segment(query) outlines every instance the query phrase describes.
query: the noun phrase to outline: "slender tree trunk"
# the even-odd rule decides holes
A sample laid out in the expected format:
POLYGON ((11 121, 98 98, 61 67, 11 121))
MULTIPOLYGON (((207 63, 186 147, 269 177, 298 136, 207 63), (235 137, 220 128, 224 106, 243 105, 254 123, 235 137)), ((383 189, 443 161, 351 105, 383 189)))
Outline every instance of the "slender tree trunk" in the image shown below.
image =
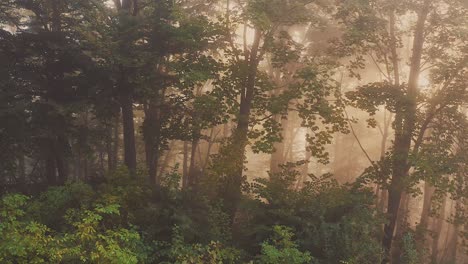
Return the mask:
MULTIPOLYGON (((158 175, 163 175, 163 174, 165 170, 168 166, 169 165, 169 161, 173 158, 174 155, 175 141, 171 141, 169 145, 169 147, 165 154, 161 164, 160 163, 158 175)), ((162 158, 162 155, 161 156, 162 158)))
POLYGON ((195 176, 197 176, 196 156, 196 151, 199 143, 199 139, 198 136, 192 140, 191 147, 190 161, 190 165, 188 173, 188 186, 192 186, 196 184, 197 183, 199 179, 195 176))
MULTIPOLYGON (((446 222, 447 228, 446 234, 445 236, 445 240, 441 249, 443 253, 440 260, 441 263, 454 263, 456 252, 457 239, 457 235, 456 233, 458 228, 456 228, 456 223, 455 225, 452 223, 446 222)), ((455 201, 451 200, 451 209, 448 214, 450 216, 456 209, 456 205, 455 201)))
MULTIPOLYGON (((393 116, 391 113, 387 119, 387 110, 384 110, 384 122, 382 132, 381 144, 380 149, 380 160, 383 161, 386 157, 387 142, 389 135, 390 130, 393 116)), ((381 185, 377 185, 377 191, 376 191, 378 202, 378 208, 382 211, 380 212, 385 212, 385 204, 388 198, 388 194, 387 190, 382 187, 381 185)), ((394 62, 394 67, 396 67, 394 77, 395 75, 395 82, 399 82, 398 65, 397 57, 395 56, 393 60, 394 62)), ((396 56, 396 47, 392 46, 394 51, 396 56)), ((394 28, 394 25, 392 23, 391 28, 394 28)))
POLYGON ((463 245, 464 241, 461 238, 460 234, 463 234, 463 228, 465 224, 464 219, 461 219, 459 210, 463 210, 463 203, 460 198, 455 201, 455 218, 453 222, 453 232, 448 246, 447 253, 447 263, 459 263, 464 263, 461 258, 463 257, 463 248, 459 245, 463 245), (459 262, 456 260, 460 260, 459 262))
MULTIPOLYGON (((408 173, 410 166, 408 160, 411 144, 412 134, 415 128, 416 114, 416 102, 418 91, 418 83, 424 40, 424 26, 429 10, 430 0, 425 0, 422 7, 419 12, 416 26, 414 34, 413 47, 407 93, 405 100, 407 102, 400 104, 400 108, 396 114, 396 122, 403 121, 403 126, 401 130, 398 123, 396 123, 394 147, 394 152, 392 164, 392 175, 389 190, 387 210, 389 221, 384 227, 384 236, 382 242, 383 248, 387 253, 391 251, 393 236, 397 220, 402 192, 404 188, 404 180, 408 173)), ((383 260, 383 264, 389 261, 388 257, 383 260)))
POLYGON ((89 174, 89 162, 87 156, 88 155, 85 155, 82 163, 83 168, 82 169, 82 179, 87 180, 87 181, 91 180, 91 178, 89 174))
POLYGON ((305 153, 305 163, 302 165, 300 178, 298 180, 295 187, 295 190, 299 190, 301 188, 307 177, 309 172, 309 165, 312 154, 311 152, 307 150, 307 148, 306 146, 305 153))
POLYGON ((444 257, 443 259, 445 263, 456 263, 457 256, 458 244, 459 226, 456 224, 452 226, 447 246, 443 249, 445 250, 444 257))
POLYGON ((386 208, 386 202, 388 198, 388 191, 384 189, 381 189, 380 192, 379 209, 380 208, 382 212, 385 212, 386 208))
MULTIPOLYGON (((217 133, 214 137, 213 135, 214 135, 215 128, 212 128, 211 130, 207 148, 204 160, 202 160, 202 155, 200 151, 200 148, 198 148, 199 156, 199 160, 201 168, 200 168, 202 172, 205 171, 205 170, 209 163, 211 154, 211 151, 217 137, 217 133)), ((229 136, 226 133, 226 126, 223 126, 223 137, 226 138, 229 136)))
POLYGON ((107 168, 108 172, 110 172, 114 170, 114 166, 115 166, 113 162, 114 161, 112 145, 113 137, 112 139, 113 134, 113 132, 112 134, 113 129, 111 125, 108 125, 107 130, 106 145, 107 163, 107 168))
MULTIPOLYGON (((402 241, 403 236, 408 226, 408 221, 409 213, 408 209, 410 198, 410 197, 407 192, 402 192, 402 194, 399 211, 395 230, 394 237, 397 241, 402 241)), ((392 262, 395 263, 400 263, 401 261, 400 257, 401 257, 402 243, 398 243, 393 245, 392 252, 392 262)))
MULTIPOLYGON (((118 115, 113 118, 113 122, 109 123, 107 127, 106 150, 108 172, 111 172, 115 170, 117 166, 117 161, 119 142, 119 135, 118 131, 119 127, 119 117, 118 115)), ((119 113, 117 114, 120 114, 120 110, 119 113)))
POLYGON ((183 166, 182 185, 185 190, 187 188, 189 184, 188 183, 189 168, 188 162, 189 164, 189 150, 188 141, 184 141, 183 144, 183 166))
POLYGON ((99 168, 101 175, 104 175, 105 171, 104 160, 104 152, 102 146, 100 146, 98 151, 99 155, 99 162, 100 170, 99 168))
POLYGON ((447 204, 447 197, 444 197, 440 208, 438 217, 435 220, 432 229, 433 234, 434 234, 432 243, 431 258, 432 263, 438 263, 439 255, 439 244, 441 232, 444 223, 446 206, 447 204))
POLYGON ((115 170, 116 169, 119 162, 119 157, 120 139, 120 135, 119 131, 120 123, 120 117, 119 119, 120 111, 117 116, 115 118, 114 130, 113 143, 113 152, 112 156, 113 160, 113 168, 111 169, 115 170))
POLYGON ((387 143, 389 135, 389 131, 391 126, 393 115, 391 112, 388 118, 387 117, 387 112, 388 111, 384 110, 384 124, 382 132, 381 147, 380 158, 382 161, 385 157, 387 147, 387 143))
POLYGON ((340 154, 344 152, 343 140, 342 139, 343 135, 340 133, 336 133, 334 139, 334 147, 333 168, 333 175, 334 173, 335 177, 340 176, 341 172, 342 162, 341 156, 340 154))
POLYGON ((224 124, 223 127, 223 134, 224 138, 228 138, 230 135, 230 126, 229 122, 228 122, 224 124))
MULTIPOLYGON (((418 224, 416 236, 416 240, 418 252, 422 252, 425 248, 426 244, 426 235, 428 231, 429 219, 432 200, 433 195, 435 190, 435 188, 431 186, 429 182, 425 182, 424 186, 424 190, 423 207, 421 212, 420 223, 418 224)), ((420 261, 422 264, 425 260, 423 255, 421 255, 420 261)))

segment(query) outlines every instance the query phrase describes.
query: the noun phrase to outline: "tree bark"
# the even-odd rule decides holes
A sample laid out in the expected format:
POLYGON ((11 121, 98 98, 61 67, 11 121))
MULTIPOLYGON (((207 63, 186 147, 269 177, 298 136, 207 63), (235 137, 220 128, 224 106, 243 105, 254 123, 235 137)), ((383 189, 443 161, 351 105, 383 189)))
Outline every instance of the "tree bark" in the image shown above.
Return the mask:
MULTIPOLYGON (((130 171, 131 175, 135 175, 137 165, 136 156, 135 136, 134 125, 133 100, 133 88, 129 82, 128 84, 128 78, 126 70, 122 65, 121 68, 121 77, 118 84, 119 92, 119 100, 121 105, 122 115, 122 120, 124 143, 124 162, 130 171)), ((121 10, 125 12, 126 15, 131 15, 135 17, 136 13, 132 12, 132 0, 122 0, 121 6, 121 10)))
POLYGON ((113 138, 113 129, 112 125, 108 125, 107 129, 106 146, 107 162, 107 166, 108 172, 109 172, 113 171, 115 166, 113 162, 114 162, 114 158, 113 155, 114 153, 112 148, 113 138))
MULTIPOLYGON (((406 231, 407 231, 408 223, 409 212, 408 209, 410 198, 410 197, 407 192, 402 192, 401 200, 400 205, 397 222, 396 225, 394 234, 394 238, 398 241, 402 241, 403 236, 406 231)), ((402 244, 398 243, 392 247, 392 262, 395 263, 400 263, 401 261, 400 256, 401 258, 402 244)))
POLYGON ((114 130, 112 131, 114 132, 113 139, 113 152, 112 156, 113 160, 113 168, 111 169, 115 170, 117 167, 119 162, 119 158, 120 138, 120 132, 119 134, 120 120, 119 116, 120 114, 120 110, 118 114, 115 118, 114 130))
POLYGON ((121 91, 120 100, 122 112, 123 140, 124 138, 124 163, 133 175, 136 171, 137 164, 136 159, 135 134, 134 127, 133 99, 132 93, 129 87, 121 88, 128 91, 121 91))
MULTIPOLYGON (((442 253, 443 253, 440 260, 441 263, 455 263, 455 259, 457 247, 457 234, 458 230, 457 226, 452 223, 448 222, 446 222, 447 226, 447 232, 446 230, 445 240, 442 247, 442 253)), ((452 203, 451 209, 448 214, 449 216, 453 212, 456 207, 455 203, 452 199, 451 201, 451 205, 452 203)))
POLYGON ((305 152, 305 156, 304 161, 306 162, 302 165, 301 170, 301 174, 299 177, 299 178, 296 183, 295 189, 296 191, 303 187, 303 183, 304 183, 308 176, 309 170, 309 165, 312 154, 311 152, 307 150, 307 148, 306 146, 305 152))
MULTIPOLYGON (((195 136, 197 137, 194 137, 191 143, 190 165, 189 167, 188 176, 187 183, 188 181, 188 186, 193 186, 197 183, 199 179, 195 176, 197 176, 196 156, 196 151, 198 147, 199 141, 199 136, 195 136)), ((197 134, 200 135, 200 133, 197 134)))
MULTIPOLYGON (((415 128, 416 110, 416 101, 418 93, 418 80, 420 72, 420 68, 424 41, 424 26, 429 10, 430 0, 425 0, 422 7, 418 13, 418 17, 414 35, 410 72, 405 103, 402 103, 396 114, 395 134, 394 147, 394 152, 392 164, 392 174, 389 189, 387 212, 389 219, 387 223, 384 227, 384 236, 382 242, 383 247, 387 254, 391 251, 393 236, 398 216, 402 192, 404 188, 404 179, 407 175, 410 167, 408 160, 411 144, 412 134, 415 128), (399 129, 399 123, 402 120, 402 129, 399 129)), ((383 263, 389 262, 388 255, 384 258, 383 263)))
MULTIPOLYGON (((173 156, 173 151, 175 143, 175 141, 171 141, 169 145, 169 147, 164 156, 164 158, 161 163, 159 167, 159 170, 158 175, 162 175, 164 172, 169 163, 169 162, 174 155, 173 156)), ((161 155, 160 155, 161 157, 163 156, 161 155)))
POLYGON ((261 31, 255 28, 255 32, 253 44, 249 54, 249 58, 246 58, 248 73, 245 79, 245 84, 241 92, 240 106, 237 125, 233 132, 230 147, 229 145, 230 152, 229 156, 231 157, 230 162, 234 162, 233 167, 233 171, 228 173, 225 185, 224 196, 224 201, 230 214, 232 223, 233 223, 236 210, 241 197, 241 188, 243 177, 245 154, 246 148, 248 141, 248 134, 250 114, 255 91, 256 80, 258 65, 260 60, 259 55, 259 51, 261 35, 261 31))
POLYGON ((158 98, 150 100, 150 101, 145 109, 144 134, 146 160, 149 176, 150 183, 154 185, 160 185, 160 180, 157 171, 157 167, 159 163, 160 156, 161 136, 162 123, 161 122, 161 106, 158 98))
MULTIPOLYGON (((424 187, 424 191, 423 206, 421 214, 420 221, 417 228, 416 239, 417 246, 418 252, 422 252, 426 245, 426 234, 428 230, 430 211, 432 202, 432 198, 435 190, 435 188, 429 184, 431 183, 425 182, 424 187)), ((420 261, 424 264, 424 256, 421 256, 420 261)))
POLYGON ((439 246, 440 234, 442 227, 444 223, 446 206, 447 204, 447 197, 444 197, 440 208, 438 217, 435 220, 432 229, 433 234, 434 234, 432 242, 431 259, 432 263, 438 263, 439 253, 439 246))
POLYGON ((189 184, 188 185, 189 164, 188 166, 189 158, 188 142, 184 141, 183 144, 183 169, 182 182, 182 186, 185 190, 187 188, 189 184))

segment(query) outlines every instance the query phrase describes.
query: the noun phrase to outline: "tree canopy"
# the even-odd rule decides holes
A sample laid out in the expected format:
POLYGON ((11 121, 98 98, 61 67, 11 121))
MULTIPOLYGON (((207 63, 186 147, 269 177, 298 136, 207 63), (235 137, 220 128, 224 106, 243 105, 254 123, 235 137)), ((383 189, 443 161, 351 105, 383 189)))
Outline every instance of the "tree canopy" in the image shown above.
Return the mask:
POLYGON ((463 0, 208 0, 2 0, 0 10, 0 263, 446 263, 468 262, 468 162, 467 6, 463 0))

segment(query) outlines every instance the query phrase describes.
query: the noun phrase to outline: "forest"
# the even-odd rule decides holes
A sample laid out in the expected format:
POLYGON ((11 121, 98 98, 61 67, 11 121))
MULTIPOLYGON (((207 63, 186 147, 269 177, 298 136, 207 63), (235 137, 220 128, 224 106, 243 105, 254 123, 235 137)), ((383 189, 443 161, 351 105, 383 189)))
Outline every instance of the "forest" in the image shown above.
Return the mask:
POLYGON ((468 264, 468 1, 462 0, 0 0, 0 264, 61 263, 300 264, 468 264))

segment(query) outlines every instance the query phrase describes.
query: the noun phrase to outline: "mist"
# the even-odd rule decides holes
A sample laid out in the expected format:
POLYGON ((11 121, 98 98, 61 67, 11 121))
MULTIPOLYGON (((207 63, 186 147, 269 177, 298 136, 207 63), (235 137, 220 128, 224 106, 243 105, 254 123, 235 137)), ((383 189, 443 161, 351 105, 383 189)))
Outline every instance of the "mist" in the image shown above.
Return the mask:
POLYGON ((468 165, 467 6, 463 0, 311 0, 110 0, 30 0, 26 1, 4 0, 0 5, 0 229, 0 263, 370 263, 419 263, 468 264, 468 165))

